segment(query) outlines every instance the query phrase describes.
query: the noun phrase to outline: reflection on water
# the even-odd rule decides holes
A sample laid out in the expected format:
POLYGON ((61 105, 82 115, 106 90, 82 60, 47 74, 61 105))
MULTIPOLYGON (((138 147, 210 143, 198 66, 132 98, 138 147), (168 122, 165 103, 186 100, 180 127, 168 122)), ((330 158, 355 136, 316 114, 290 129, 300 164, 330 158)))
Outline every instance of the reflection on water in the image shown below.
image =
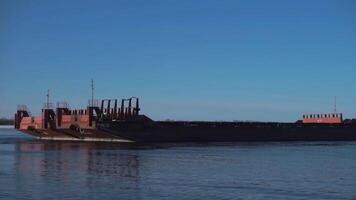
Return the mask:
MULTIPOLYGON (((34 172, 42 172, 46 173, 54 170, 61 174, 74 169, 86 174, 90 174, 106 176, 115 176, 135 178, 139 178, 138 166, 139 168, 138 155, 135 154, 129 155, 113 151, 106 151, 94 143, 65 143, 47 142, 43 143, 25 142, 16 143, 16 150, 19 154, 17 162, 18 167, 26 167, 21 170, 26 170, 26 168, 35 166, 37 169, 32 168, 27 170, 34 170, 34 172), (30 157, 28 153, 37 153, 39 152, 46 152, 43 154, 30 157)), ((41 174, 45 176, 47 174, 41 174)))
POLYGON ((355 186, 356 182, 356 142, 312 143, 251 143, 187 144, 148 145, 144 146, 104 143, 58 142, 38 141, 19 134, 14 130, 4 130, 0 128, 0 199, 267 199, 351 199, 356 198, 355 186))
MULTIPOLYGON (((14 165, 14 175, 21 175, 16 182, 16 186, 26 187, 30 184, 39 191, 36 195, 36 190, 32 190, 30 194, 31 198, 43 198, 43 191, 48 190, 62 196, 69 187, 78 198, 88 198, 89 196, 81 190, 85 188, 88 193, 93 193, 100 192, 105 185, 104 192, 109 191, 114 191, 119 189, 136 190, 139 186, 140 178, 139 167, 140 169, 139 158, 139 154, 137 151, 127 152, 116 147, 110 145, 90 143, 62 142, 55 142, 23 141, 15 144, 16 159, 14 165), (49 188, 51 186, 59 189, 49 188), (76 188, 82 191, 76 191, 76 188)), ((133 197, 137 194, 130 192, 129 196, 133 197)), ((102 194, 98 196, 107 196, 102 194)))

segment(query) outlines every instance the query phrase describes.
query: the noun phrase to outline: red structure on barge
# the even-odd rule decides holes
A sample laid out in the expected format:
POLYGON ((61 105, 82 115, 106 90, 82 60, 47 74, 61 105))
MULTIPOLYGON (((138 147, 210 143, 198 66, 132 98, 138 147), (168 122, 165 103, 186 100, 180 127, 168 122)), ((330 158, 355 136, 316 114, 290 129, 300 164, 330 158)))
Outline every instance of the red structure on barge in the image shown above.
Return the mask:
POLYGON ((342 113, 333 113, 331 114, 311 114, 303 115, 303 123, 326 123, 341 124, 343 121, 343 117, 342 113))

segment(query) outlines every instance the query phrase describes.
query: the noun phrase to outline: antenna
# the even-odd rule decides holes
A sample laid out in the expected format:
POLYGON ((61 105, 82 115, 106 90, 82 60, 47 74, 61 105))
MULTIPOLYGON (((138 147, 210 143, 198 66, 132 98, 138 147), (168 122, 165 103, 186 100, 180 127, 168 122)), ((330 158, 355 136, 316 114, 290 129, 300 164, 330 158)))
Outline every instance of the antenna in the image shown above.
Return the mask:
POLYGON ((47 96, 46 94, 47 98, 47 107, 49 107, 49 102, 50 94, 50 90, 48 88, 47 92, 47 96))
POLYGON ((91 90, 92 94, 90 95, 92 95, 91 106, 94 106, 94 82, 92 78, 91 81, 91 90))
POLYGON ((335 95, 334 100, 334 112, 336 115, 337 111, 337 98, 335 95))

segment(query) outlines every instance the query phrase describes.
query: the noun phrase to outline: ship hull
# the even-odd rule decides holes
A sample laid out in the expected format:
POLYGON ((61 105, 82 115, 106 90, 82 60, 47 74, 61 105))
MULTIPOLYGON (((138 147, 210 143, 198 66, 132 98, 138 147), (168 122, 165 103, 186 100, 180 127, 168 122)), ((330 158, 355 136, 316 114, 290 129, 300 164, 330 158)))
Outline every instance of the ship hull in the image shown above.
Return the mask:
POLYGON ((164 142, 248 142, 287 141, 347 141, 356 140, 356 125, 350 124, 309 124, 287 123, 262 123, 234 122, 160 122, 144 123, 132 121, 128 122, 113 121, 111 122, 103 122, 98 124, 98 129, 113 135, 133 141, 143 143, 147 142, 151 143, 164 142))

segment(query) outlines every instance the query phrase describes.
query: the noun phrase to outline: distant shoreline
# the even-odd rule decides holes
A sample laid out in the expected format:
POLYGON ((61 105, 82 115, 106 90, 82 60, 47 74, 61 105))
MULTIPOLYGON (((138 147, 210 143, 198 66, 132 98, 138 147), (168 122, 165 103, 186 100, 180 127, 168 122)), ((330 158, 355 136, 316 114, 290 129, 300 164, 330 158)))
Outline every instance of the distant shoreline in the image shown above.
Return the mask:
POLYGON ((13 125, 13 120, 11 119, 0 119, 0 126, 3 125, 13 125))

